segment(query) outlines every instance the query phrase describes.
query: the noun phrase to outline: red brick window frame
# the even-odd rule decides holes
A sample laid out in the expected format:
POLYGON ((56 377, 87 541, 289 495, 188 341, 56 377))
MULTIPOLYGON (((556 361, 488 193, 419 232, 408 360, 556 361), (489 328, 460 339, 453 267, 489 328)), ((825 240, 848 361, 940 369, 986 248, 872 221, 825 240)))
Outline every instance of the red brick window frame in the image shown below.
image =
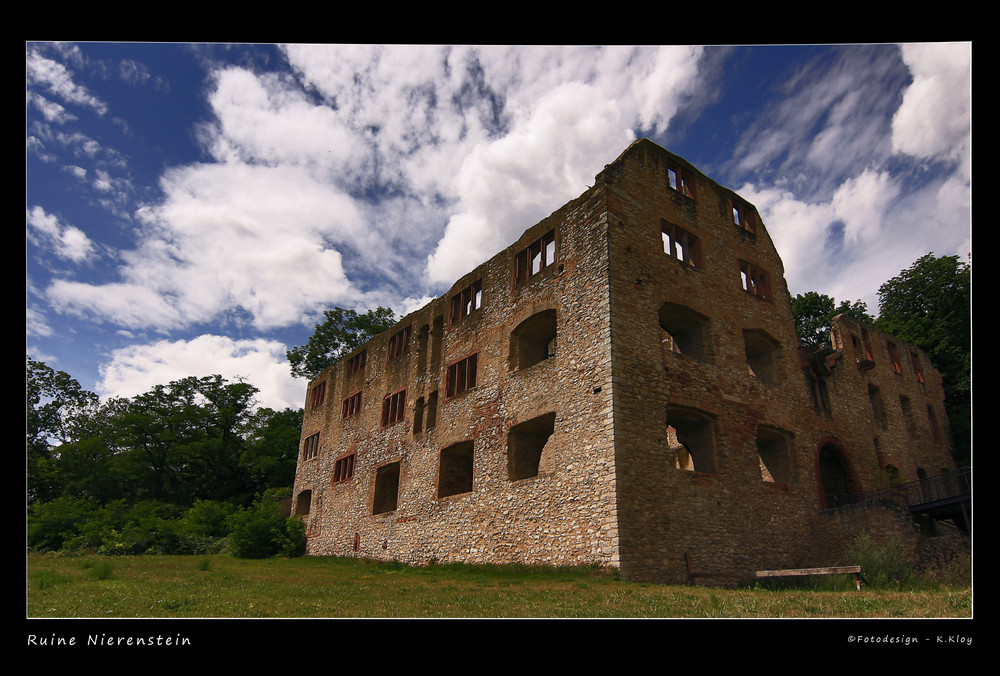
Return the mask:
POLYGON ((449 399, 475 387, 478 382, 478 351, 449 365, 447 370, 446 381, 446 398, 449 399))
POLYGON ((902 369, 899 352, 897 346, 891 342, 887 342, 887 349, 890 361, 893 371, 897 374, 902 374, 902 369))
POLYGON ((690 198, 695 200, 694 180, 680 167, 675 165, 667 166, 667 186, 673 190, 690 198))
POLYGON ((921 383, 925 383, 925 378, 923 373, 921 361, 919 355, 915 352, 911 352, 911 362, 915 377, 921 383))
POLYGON ((325 380, 312 389, 310 397, 310 404, 313 409, 322 406, 325 400, 326 388, 326 382, 325 380))
POLYGON ((661 237, 664 253, 681 262, 696 268, 702 267, 701 243, 698 237, 680 227, 662 220, 661 227, 661 237))
POLYGON ((347 360, 345 368, 345 375, 350 376, 364 369, 366 362, 366 350, 363 350, 347 360))
POLYGON ((350 418, 361 410, 362 391, 359 390, 344 400, 342 407, 343 418, 346 419, 350 418))
POLYGON ((764 270, 746 261, 740 260, 739 265, 740 276, 743 290, 750 294, 769 301, 771 297, 770 275, 764 270))
POLYGON ((735 225, 752 233, 756 233, 756 219, 753 208, 746 203, 737 199, 732 199, 731 204, 731 216, 735 225))
POLYGON ((335 463, 333 472, 332 483, 340 483, 353 479, 356 456, 355 452, 338 459, 335 463))
POLYGON ((529 279, 555 263, 557 259, 557 249, 554 230, 549 232, 523 250, 514 255, 514 278, 515 284, 519 284, 529 279))
POLYGON ((482 280, 480 279, 454 296, 453 296, 451 304, 450 322, 453 324, 461 320, 470 315, 482 306, 482 280))
POLYGON ((393 424, 401 420, 405 417, 406 400, 406 388, 386 396, 383 401, 381 423, 383 427, 393 424))
POLYGON ((412 325, 409 325, 389 338, 387 349, 387 359, 391 360, 408 352, 412 330, 412 325))
POLYGON ((318 456, 320 435, 318 432, 306 438, 303 445, 303 460, 309 460, 314 459, 318 456))

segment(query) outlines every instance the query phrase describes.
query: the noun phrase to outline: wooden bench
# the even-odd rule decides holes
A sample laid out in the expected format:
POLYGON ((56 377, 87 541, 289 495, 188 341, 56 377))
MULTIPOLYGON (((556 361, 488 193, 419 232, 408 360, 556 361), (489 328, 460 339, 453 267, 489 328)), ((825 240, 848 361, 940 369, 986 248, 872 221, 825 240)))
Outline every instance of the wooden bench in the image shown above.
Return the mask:
POLYGON ((844 566, 817 568, 788 569, 756 571, 755 576, 759 578, 793 576, 825 575, 838 574, 853 574, 857 589, 860 591, 861 582, 863 581, 867 584, 862 575, 860 565, 852 565, 850 566, 844 566))

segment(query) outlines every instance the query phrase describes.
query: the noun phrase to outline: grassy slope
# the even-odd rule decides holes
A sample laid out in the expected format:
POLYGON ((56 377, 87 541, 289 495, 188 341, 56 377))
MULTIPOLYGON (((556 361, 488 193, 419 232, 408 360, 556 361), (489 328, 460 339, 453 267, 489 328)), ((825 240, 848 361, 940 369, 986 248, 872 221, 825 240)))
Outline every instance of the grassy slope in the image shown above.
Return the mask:
POLYGON ((178 617, 223 618, 807 618, 967 618, 972 616, 972 595, 970 587, 932 587, 913 591, 855 590, 846 578, 837 590, 787 589, 719 589, 627 583, 583 569, 444 566, 417 568, 347 559, 308 557, 292 559, 241 560, 226 556, 61 557, 28 555, 27 613, 28 618, 155 618, 178 617))

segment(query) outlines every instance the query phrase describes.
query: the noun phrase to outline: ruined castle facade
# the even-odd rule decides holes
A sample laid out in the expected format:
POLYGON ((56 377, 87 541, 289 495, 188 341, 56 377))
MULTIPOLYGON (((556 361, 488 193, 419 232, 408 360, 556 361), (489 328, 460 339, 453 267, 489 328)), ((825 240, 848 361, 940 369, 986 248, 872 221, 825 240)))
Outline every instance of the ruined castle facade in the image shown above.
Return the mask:
POLYGON ((638 140, 596 177, 594 187, 524 232, 516 242, 455 282, 448 293, 407 316, 313 380, 308 389, 292 512, 306 520, 309 554, 355 556, 419 563, 452 561, 545 564, 593 564, 617 567, 627 579, 678 582, 701 576, 739 575, 753 569, 830 565, 857 531, 907 528, 891 509, 832 510, 859 492, 882 487, 890 476, 907 479, 953 467, 940 377, 921 350, 846 317, 836 319, 828 350, 810 355, 799 349, 781 260, 754 206, 649 140, 638 140))

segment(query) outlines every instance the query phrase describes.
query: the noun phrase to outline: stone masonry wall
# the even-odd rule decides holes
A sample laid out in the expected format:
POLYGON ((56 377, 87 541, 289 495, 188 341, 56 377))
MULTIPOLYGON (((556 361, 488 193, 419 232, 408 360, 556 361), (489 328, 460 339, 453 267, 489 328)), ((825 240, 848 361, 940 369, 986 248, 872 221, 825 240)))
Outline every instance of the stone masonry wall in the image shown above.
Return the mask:
POLYGON ((512 245, 458 280, 448 293, 406 317, 309 383, 293 512, 307 520, 309 553, 377 558, 417 563, 458 561, 617 565, 627 579, 668 582, 737 580, 761 568, 805 567, 836 564, 859 527, 914 536, 891 509, 868 507, 853 517, 834 509, 844 496, 953 467, 940 378, 922 351, 844 316, 836 319, 828 350, 808 356, 798 346, 781 259, 754 207, 656 144, 640 139, 597 176, 594 187, 528 230, 512 245), (524 271, 536 251, 544 265, 524 271))
POLYGON ((436 561, 617 564, 609 316, 608 311, 606 233, 601 192, 592 190, 524 233, 516 243, 457 281, 451 290, 367 344, 365 369, 348 377, 345 369, 352 355, 310 383, 310 392, 325 386, 327 393, 323 404, 311 409, 308 395, 303 439, 319 433, 319 454, 300 463, 295 488, 299 514, 307 513, 310 554, 355 555, 417 563, 436 561), (515 257, 550 234, 554 234, 555 260, 523 281, 515 282, 515 257), (449 367, 472 355, 476 357, 475 386, 453 396, 448 395, 449 367), (405 413, 400 421, 382 426, 383 397, 405 390, 405 413), (521 430, 528 468, 508 469, 508 439, 511 428, 521 430), (482 287, 480 306, 459 319, 451 316, 452 298, 482 287), (375 488, 380 468, 391 477, 399 467, 395 505, 375 488), (389 360, 386 347, 394 334, 411 326, 409 350, 389 360), (355 454, 352 478, 338 482, 336 461, 355 454), (361 410, 345 419, 343 401, 361 390, 361 410), (534 467, 531 452, 551 432, 534 467))

